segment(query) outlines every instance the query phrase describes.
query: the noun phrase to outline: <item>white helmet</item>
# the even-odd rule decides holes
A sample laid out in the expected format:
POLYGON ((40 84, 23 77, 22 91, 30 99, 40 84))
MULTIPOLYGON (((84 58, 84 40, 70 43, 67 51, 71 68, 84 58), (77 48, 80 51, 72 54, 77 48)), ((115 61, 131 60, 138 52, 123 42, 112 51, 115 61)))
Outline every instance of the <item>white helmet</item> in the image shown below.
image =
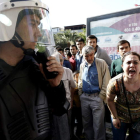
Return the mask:
POLYGON ((20 43, 27 41, 31 42, 35 42, 42 43, 48 45, 54 45, 54 41, 51 28, 50 26, 49 15, 48 7, 43 3, 42 4, 41 0, 0 0, 0 42, 11 41, 13 41, 14 43, 15 40, 20 43), (19 28, 19 25, 21 21, 22 21, 25 16, 26 20, 26 26, 22 26, 26 28, 19 28), (40 33, 37 38, 33 36, 33 31, 35 32, 35 31, 40 33), (33 29, 33 27, 31 27, 31 24, 33 24, 37 25, 34 30, 33 29), (32 15, 32 19, 31 17, 32 15))

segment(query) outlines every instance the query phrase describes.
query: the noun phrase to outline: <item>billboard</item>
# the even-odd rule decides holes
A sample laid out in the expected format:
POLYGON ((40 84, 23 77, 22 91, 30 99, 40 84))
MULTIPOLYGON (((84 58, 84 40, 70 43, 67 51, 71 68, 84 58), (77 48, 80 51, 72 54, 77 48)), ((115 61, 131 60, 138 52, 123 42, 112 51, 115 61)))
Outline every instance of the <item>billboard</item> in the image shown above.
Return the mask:
POLYGON ((117 55, 117 44, 119 41, 124 39, 129 41, 131 45, 131 51, 135 51, 139 53, 140 53, 140 8, 136 8, 136 9, 127 10, 127 11, 118 12, 110 14, 100 16, 96 17, 88 18, 87 21, 87 35, 95 35, 98 39, 98 45, 103 49, 105 49, 111 58, 112 60, 116 59, 120 57, 118 53, 117 55))

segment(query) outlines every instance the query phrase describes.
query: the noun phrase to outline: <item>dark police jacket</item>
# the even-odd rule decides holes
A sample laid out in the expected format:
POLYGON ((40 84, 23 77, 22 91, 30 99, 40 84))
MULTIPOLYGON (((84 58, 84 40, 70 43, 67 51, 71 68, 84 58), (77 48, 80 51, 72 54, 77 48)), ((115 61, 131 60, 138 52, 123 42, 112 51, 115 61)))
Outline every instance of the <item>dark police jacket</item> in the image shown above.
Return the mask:
POLYGON ((0 139, 3 140, 40 140, 49 139, 51 132, 51 119, 50 112, 56 115, 62 115, 64 112, 63 107, 65 100, 65 92, 62 81, 59 86, 52 89, 49 84, 43 77, 38 67, 36 62, 33 58, 29 56, 25 56, 21 62, 17 66, 13 67, 7 64, 2 60, 0 58, 0 139), (9 74, 11 78, 7 78, 9 74))

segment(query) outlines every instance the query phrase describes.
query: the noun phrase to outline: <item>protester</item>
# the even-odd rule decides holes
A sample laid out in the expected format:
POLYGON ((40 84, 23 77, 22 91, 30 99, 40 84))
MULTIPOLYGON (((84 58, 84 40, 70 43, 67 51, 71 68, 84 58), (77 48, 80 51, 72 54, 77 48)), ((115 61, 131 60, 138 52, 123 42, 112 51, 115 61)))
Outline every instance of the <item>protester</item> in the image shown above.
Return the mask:
POLYGON ((78 83, 79 71, 75 71, 73 74, 74 79, 76 84, 75 92, 74 92, 73 107, 73 117, 74 123, 76 119, 76 127, 75 132, 76 138, 77 136, 79 140, 80 138, 80 140, 85 138, 83 134, 83 129, 82 120, 81 105, 81 104, 78 92, 78 83))
POLYGON ((76 70, 80 70, 80 65, 83 61, 84 62, 82 51, 82 50, 85 45, 85 43, 83 42, 85 42, 83 38, 80 38, 76 40, 76 45, 78 49, 78 53, 77 53, 75 58, 76 60, 76 70))
MULTIPOLYGON (((52 45, 53 39, 51 36, 51 30, 46 34, 47 29, 41 27, 49 27, 50 24, 44 21, 49 21, 48 14, 48 9, 46 5, 38 0, 26 0, 26 2, 21 0, 0 0, 0 7, 4 7, 0 9, 0 15, 4 16, 0 18, 6 17, 11 23, 11 25, 7 26, 8 20, 0 19, 4 21, 0 23, 0 88, 0 140, 17 140, 15 139, 23 140, 51 140, 52 136, 51 132, 52 118, 50 114, 54 114, 58 116, 62 116, 66 111, 64 106, 66 98, 65 95, 65 90, 63 84, 61 80, 63 75, 63 67, 56 61, 55 57, 51 56, 47 58, 48 62, 42 66, 42 64, 38 64, 32 56, 36 56, 34 50, 37 43, 52 45), (58 73, 51 79, 47 79, 48 75, 43 74, 46 70, 58 73), (46 39, 44 43, 43 41, 44 37, 46 39), (39 26, 41 22, 41 26, 39 26), (47 40, 49 37, 49 41, 47 40)), ((67 136, 63 138, 68 140, 67 136)))
POLYGON ((67 50, 64 52, 65 58, 65 59, 69 60, 71 57, 72 56, 69 50, 67 50))
POLYGON ((73 57, 75 58, 76 55, 78 50, 76 45, 71 45, 70 47, 70 51, 73 57))
POLYGON ((105 50, 101 49, 97 44, 97 37, 93 35, 89 35, 86 39, 86 43, 88 46, 92 46, 95 50, 95 57, 98 58, 103 59, 107 64, 109 68, 110 71, 111 65, 112 60, 111 59, 105 50))
MULTIPOLYGON (((117 59, 112 61, 111 66, 110 75, 111 73, 111 78, 112 78, 119 74, 123 72, 122 65, 121 67, 122 63, 122 58, 125 53, 130 51, 131 50, 130 45, 130 43, 126 40, 122 40, 118 42, 117 47, 117 51, 120 55, 120 58, 117 59)), ((110 117, 110 112, 108 108, 106 108, 106 118, 108 122, 111 122, 110 117)))
MULTIPOLYGON (((71 140, 73 139, 74 135, 74 131, 72 121, 72 110, 73 104, 74 92, 76 85, 73 78, 72 71, 68 68, 63 67, 64 69, 63 78, 62 76, 62 81, 63 81, 66 92, 66 97, 68 100, 70 104, 70 106, 68 112, 69 127, 71 140)), ((63 65, 63 60, 64 62, 63 57, 60 53, 59 58, 60 56, 60 63, 62 67, 63 65)))
POLYGON ((64 63, 63 61, 63 67, 64 67, 68 68, 72 70, 72 66, 68 59, 66 58, 65 57, 64 52, 62 48, 57 48, 57 51, 63 56, 64 60, 63 59, 64 63))
POLYGON ((80 66, 80 71, 78 84, 78 88, 82 88, 83 93, 80 96, 82 113, 83 123, 84 130, 86 138, 86 139, 91 140, 95 139, 96 140, 105 140, 105 125, 104 120, 105 112, 104 105, 103 101, 106 102, 106 88, 108 83, 110 79, 110 75, 108 67, 105 61, 101 59, 95 58, 94 55, 95 51, 93 47, 91 46, 87 46, 84 48, 83 55, 83 56, 85 60, 80 66))
POLYGON ((110 109, 112 122, 113 138, 115 140, 125 140, 127 130, 129 127, 129 131, 130 139, 133 140, 139 140, 140 138, 140 133, 137 133, 132 127, 132 122, 136 122, 138 121, 136 120, 140 119, 140 100, 139 102, 140 96, 140 55, 135 52, 128 52, 124 54, 122 60, 122 66, 124 73, 122 73, 116 76, 110 80, 108 85, 107 88, 107 101, 109 109, 110 109), (130 114, 128 110, 128 109, 130 108, 130 114), (131 122, 130 116, 132 119, 132 121, 131 122))
POLYGON ((59 47, 56 47, 57 51, 64 57, 65 57, 64 54, 64 52, 61 46, 57 46, 59 47))
POLYGON ((71 55, 72 55, 70 59, 69 60, 72 66, 72 71, 74 72, 76 69, 76 62, 75 58, 77 53, 77 49, 76 45, 71 45, 70 48, 71 55))
POLYGON ((130 43, 126 40, 122 40, 118 42, 117 48, 117 52, 120 54, 120 58, 117 59, 113 61, 111 65, 111 69, 110 74, 111 72, 111 78, 112 78, 119 74, 123 72, 123 70, 121 66, 122 64, 122 58, 125 53, 130 51, 131 50, 130 43))
POLYGON ((64 49, 64 53, 66 51, 70 51, 70 49, 71 48, 67 47, 65 48, 64 49))

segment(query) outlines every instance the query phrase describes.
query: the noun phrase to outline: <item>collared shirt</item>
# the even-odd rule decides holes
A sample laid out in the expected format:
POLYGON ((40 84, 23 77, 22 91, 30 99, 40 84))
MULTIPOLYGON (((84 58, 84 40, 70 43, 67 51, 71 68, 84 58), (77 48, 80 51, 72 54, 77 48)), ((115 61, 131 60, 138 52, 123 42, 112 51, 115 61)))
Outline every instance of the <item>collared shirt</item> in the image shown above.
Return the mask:
POLYGON ((76 69, 76 61, 73 55, 69 60, 70 64, 71 62, 72 68, 73 73, 76 69))
POLYGON ((83 72, 82 78, 83 88, 83 92, 91 94, 94 93, 100 92, 99 86, 98 75, 98 74, 95 62, 95 58, 94 57, 94 62, 89 66, 87 62, 86 61, 85 66, 83 72))
POLYGON ((83 55, 82 54, 81 56, 79 51, 76 55, 75 59, 76 61, 76 70, 80 70, 80 65, 84 60, 83 55))

